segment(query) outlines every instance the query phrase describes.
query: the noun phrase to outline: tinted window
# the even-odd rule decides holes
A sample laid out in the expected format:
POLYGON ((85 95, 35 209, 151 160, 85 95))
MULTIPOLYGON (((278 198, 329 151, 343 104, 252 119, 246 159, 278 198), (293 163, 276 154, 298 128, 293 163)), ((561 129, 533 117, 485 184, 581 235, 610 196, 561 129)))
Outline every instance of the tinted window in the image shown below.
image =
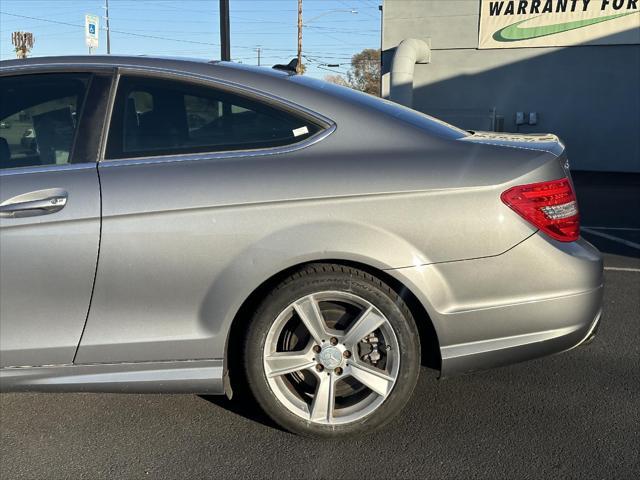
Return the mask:
POLYGON ((120 80, 113 116, 107 153, 107 158, 123 158, 199 152, 209 152, 265 148, 295 143, 309 137, 319 130, 318 126, 293 114, 277 109, 258 101, 207 87, 176 81, 138 77, 125 77, 120 80))
POLYGON ((88 82, 88 75, 65 74, 0 77, 0 168, 65 164, 70 162, 76 129, 88 82))

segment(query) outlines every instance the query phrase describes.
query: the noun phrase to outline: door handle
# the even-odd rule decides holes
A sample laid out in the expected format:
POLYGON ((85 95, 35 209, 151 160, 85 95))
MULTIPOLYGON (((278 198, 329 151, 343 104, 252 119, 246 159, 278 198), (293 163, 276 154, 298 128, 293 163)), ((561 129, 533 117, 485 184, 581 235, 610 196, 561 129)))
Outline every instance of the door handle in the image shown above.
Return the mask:
POLYGON ((18 218, 56 213, 65 207, 68 199, 67 193, 58 191, 54 195, 50 195, 42 198, 27 198, 33 196, 29 194, 21 195, 7 201, 0 205, 0 217, 7 218, 18 218))

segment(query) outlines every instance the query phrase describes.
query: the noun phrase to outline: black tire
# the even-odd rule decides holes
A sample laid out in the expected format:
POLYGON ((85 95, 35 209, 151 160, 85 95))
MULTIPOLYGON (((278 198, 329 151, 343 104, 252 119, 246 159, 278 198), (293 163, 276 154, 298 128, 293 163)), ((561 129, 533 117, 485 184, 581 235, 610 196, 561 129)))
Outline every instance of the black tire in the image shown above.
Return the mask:
POLYGON ((260 406, 277 424, 294 433, 315 437, 333 437, 369 433, 383 426, 399 413, 410 398, 418 378, 421 357, 419 336, 412 314, 402 298, 387 284, 365 271, 335 264, 310 264, 288 277, 269 293, 256 310, 246 333, 243 354, 246 377, 249 388, 260 406), (334 425, 315 423, 304 419, 288 410, 273 393, 266 377, 263 364, 263 353, 268 332, 279 314, 289 305, 306 295, 329 290, 349 292, 366 300, 377 307, 386 317, 396 336, 400 352, 400 365, 395 385, 385 400, 371 413, 356 422, 334 425))

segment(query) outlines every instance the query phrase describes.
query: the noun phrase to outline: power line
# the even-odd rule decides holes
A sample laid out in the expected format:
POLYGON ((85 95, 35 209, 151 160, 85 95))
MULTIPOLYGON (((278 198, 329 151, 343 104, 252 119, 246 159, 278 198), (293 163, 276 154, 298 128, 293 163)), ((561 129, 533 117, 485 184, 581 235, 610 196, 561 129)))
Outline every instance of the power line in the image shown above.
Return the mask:
MULTIPOLYGON (((111 29, 111 32, 126 35, 144 38, 163 40, 183 43, 212 46, 220 46, 220 43, 183 39, 145 34, 117 29, 111 29)), ((84 25, 67 22, 36 17, 0 11, 0 14, 15 17, 50 23, 54 24, 84 28, 84 25)), ((295 49, 261 48, 264 51, 291 53, 295 52, 295 49)), ((249 46, 235 45, 234 48, 249 49, 253 50, 255 46, 249 46)))
MULTIPOLYGON (((216 43, 182 39, 160 36, 143 34, 130 31, 111 29, 111 32, 146 38, 157 39, 187 43, 207 45, 217 46, 221 45, 216 43)), ((84 25, 76 24, 72 23, 30 16, 17 14, 1 11, 0 14, 21 18, 45 22, 62 25, 84 28, 84 25)), ((107 30, 103 28, 102 30, 107 30)))
MULTIPOLYGON (((219 46, 219 44, 194 40, 180 39, 160 36, 143 34, 120 30, 111 29, 112 32, 132 36, 153 39, 172 41, 185 43, 206 45, 219 46)), ((0 11, 0 14, 8 15, 9 16, 28 19, 57 24, 77 27, 84 28, 84 25, 76 24, 68 22, 59 21, 11 13, 0 11)), ((105 28, 100 30, 106 30, 105 28)))
POLYGON ((316 66, 318 69, 327 71, 338 74, 343 75, 347 74, 348 73, 344 71, 340 71, 328 68, 321 65, 316 65, 316 66))
MULTIPOLYGON (((329 34, 329 32, 335 34, 348 33, 334 27, 311 25, 318 37, 335 40, 338 44, 321 43, 312 45, 311 50, 305 50, 305 52, 315 56, 321 56, 326 63, 341 63, 340 60, 350 60, 352 55, 340 54, 340 50, 349 50, 353 47, 345 45, 344 39, 338 38, 329 34), (326 48, 331 48, 331 52, 324 52, 313 48, 326 48)), ((191 40, 187 38, 179 38, 142 32, 154 32, 158 31, 167 32, 167 30, 137 29, 108 29, 115 33, 134 37, 205 46, 219 46, 219 43, 200 40, 191 40)), ((78 28, 84 28, 84 25, 64 21, 0 11, 0 14, 16 18, 33 20, 54 25, 63 25, 78 28)), ((268 56, 260 55, 262 59, 271 58, 282 58, 282 56, 295 54, 295 48, 268 48, 260 47, 262 52, 273 52, 274 56, 268 56), (276 57, 275 54, 281 54, 276 57)), ((255 51, 256 46, 234 45, 234 49, 242 49, 255 51)), ((170 32, 189 34, 205 34, 210 32, 200 32, 176 30, 170 32)), ((118 22, 147 20, 151 22, 157 21, 150 19, 135 19, 121 18, 118 22)), ((289 22, 266 21, 263 23, 279 23, 290 26, 289 22)), ((350 35, 357 34, 365 36, 368 34, 364 32, 348 32, 350 35)), ((184 53, 196 53, 192 48, 184 53)), ((255 32, 237 32, 241 34, 248 33, 259 34, 255 32)), ((167 51, 158 46, 157 51, 167 51)), ((139 3, 153 4, 143 0, 139 3)), ((199 21, 198 23, 211 23, 206 21, 199 21)), ((52 35, 64 34, 63 31, 52 35)), ((121 1, 115 5, 120 6, 121 1)), ((251 13, 257 13, 253 9, 251 13)), ((189 20, 181 21, 181 24, 189 20)))

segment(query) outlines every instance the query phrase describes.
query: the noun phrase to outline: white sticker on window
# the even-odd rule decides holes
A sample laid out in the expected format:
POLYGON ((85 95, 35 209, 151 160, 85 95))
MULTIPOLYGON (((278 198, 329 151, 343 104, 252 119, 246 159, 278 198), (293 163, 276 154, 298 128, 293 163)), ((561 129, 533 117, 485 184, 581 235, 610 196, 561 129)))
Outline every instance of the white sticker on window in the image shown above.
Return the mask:
POLYGON ((295 137, 296 137, 308 134, 309 132, 308 127, 306 126, 304 126, 293 130, 292 132, 294 136, 295 137))

